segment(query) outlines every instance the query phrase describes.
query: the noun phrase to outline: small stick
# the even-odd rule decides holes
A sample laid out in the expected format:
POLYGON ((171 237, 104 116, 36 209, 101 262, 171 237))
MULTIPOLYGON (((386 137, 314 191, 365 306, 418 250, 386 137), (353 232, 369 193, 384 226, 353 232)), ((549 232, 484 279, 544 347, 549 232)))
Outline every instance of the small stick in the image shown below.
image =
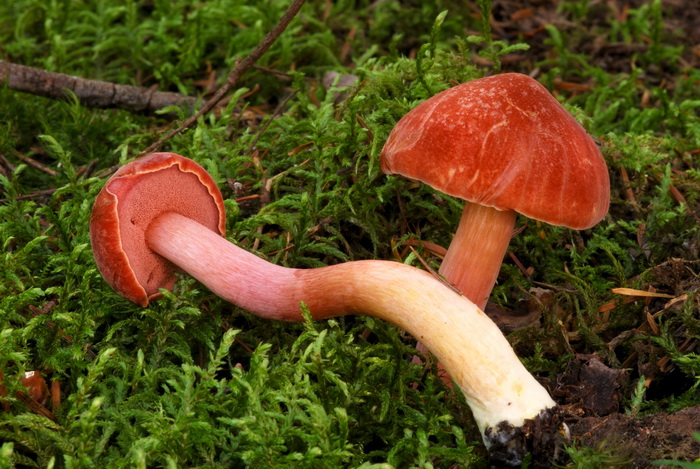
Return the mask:
POLYGON ((294 78, 290 74, 271 68, 258 65, 253 65, 252 68, 261 71, 274 75, 281 79, 290 81, 294 78))
POLYGON ((700 218, 690 207, 685 197, 672 183, 669 187, 669 191, 672 198, 678 203, 686 206, 686 207, 690 213, 699 224, 700 222, 700 218))
POLYGON ((194 108, 196 101, 194 97, 184 96, 178 93, 156 91, 138 86, 124 85, 72 76, 67 74, 53 72, 0 60, 0 83, 7 83, 7 87, 13 90, 54 99, 66 98, 71 95, 65 91, 70 90, 84 106, 100 108, 116 108, 123 109, 133 112, 154 112, 167 106, 176 105, 190 109, 194 108))
POLYGON ((32 158, 22 154, 23 153, 16 152, 17 157, 22 161, 31 166, 55 178, 58 174, 58 172, 52 169, 36 160, 32 158))
POLYGON ((238 198, 236 198, 235 201, 236 203, 240 203, 240 202, 252 200, 261 198, 260 194, 254 194, 252 195, 245 196, 238 198))
POLYGON ((165 136, 142 151, 137 157, 139 157, 155 151, 174 136, 193 125, 200 117, 210 112, 237 84, 242 75, 257 62, 257 61, 271 46, 286 28, 299 11, 305 0, 294 0, 288 9, 277 24, 245 59, 238 61, 230 73, 225 84, 218 89, 214 95, 198 112, 187 119, 178 127, 170 132, 165 136))
POLYGON ((362 118, 359 114, 356 114, 356 119, 361 126, 367 131, 370 142, 370 145, 373 141, 374 139, 374 134, 371 129, 362 118))
MULTIPOLYGON (((15 200, 27 200, 32 199, 39 198, 52 195, 58 188, 50 188, 48 189, 36 191, 32 193, 18 196, 13 199, 15 200)), ((7 203, 10 199, 0 199, 0 203, 7 203)))
POLYGON ((0 399, 2 399, 2 407, 3 411, 7 413, 8 412, 10 411, 10 405, 8 401, 6 399, 7 395, 6 388, 4 382, 4 378, 3 373, 1 367, 0 370, 0 399))
POLYGON ((621 178, 623 182, 622 186, 625 194, 625 199, 632 205, 635 210, 638 209, 638 203, 636 199, 628 173, 624 166, 620 166, 619 169, 621 178))
POLYGON ((419 246, 427 250, 432 254, 440 258, 440 259, 444 259, 447 252, 447 249, 435 243, 423 240, 413 239, 407 239, 404 244, 415 247, 419 246))
POLYGON ((453 285, 448 282, 445 278, 433 269, 411 245, 408 245, 409 249, 414 253, 416 257, 426 270, 437 279, 456 293, 462 296, 462 292, 457 288, 453 285))
POLYGON ((15 167, 1 152, 0 155, 0 162, 5 169, 10 172, 14 172, 15 171, 15 167))
POLYGON ((56 412, 60 405, 61 401, 61 393, 60 384, 58 380, 53 380, 51 384, 51 394, 52 412, 56 412))
POLYGON ((33 411, 38 414, 43 416, 53 421, 57 421, 55 415, 40 403, 36 401, 26 393, 22 391, 16 391, 15 396, 21 401, 25 404, 33 411))
POLYGON ((677 298, 673 295, 660 293, 648 291, 629 288, 623 287, 610 289, 612 293, 627 296, 648 297, 665 298, 672 299, 677 298))
POLYGON ((243 155, 248 155, 254 150, 255 146, 261 137, 267 129, 273 120, 279 115, 286 105, 289 100, 298 93, 299 89, 295 89, 289 94, 285 97, 283 101, 279 104, 270 117, 262 126, 258 132, 253 139, 248 148, 244 151, 243 155))
POLYGON ((81 167, 75 175, 79 178, 85 179, 89 178, 95 169, 97 165, 98 160, 97 159, 93 159, 88 165, 84 166, 81 167))
POLYGON ((510 252, 508 252, 508 254, 511 259, 516 265, 524 276, 529 279, 531 279, 532 275, 517 257, 514 253, 510 252))

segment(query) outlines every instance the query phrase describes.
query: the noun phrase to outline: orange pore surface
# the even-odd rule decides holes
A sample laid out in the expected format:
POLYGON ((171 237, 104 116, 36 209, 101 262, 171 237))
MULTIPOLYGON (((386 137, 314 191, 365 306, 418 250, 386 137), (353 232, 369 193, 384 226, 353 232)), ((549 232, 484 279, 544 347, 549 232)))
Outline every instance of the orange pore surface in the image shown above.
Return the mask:
POLYGON ((121 295, 143 306, 147 305, 149 300, 158 295, 158 288, 172 288, 176 279, 174 265, 149 249, 146 242, 146 231, 153 220, 163 213, 175 212, 192 219, 223 236, 225 228, 225 217, 222 197, 214 181, 204 169, 193 161, 172 153, 155 153, 134 161, 122 167, 106 184, 96 198, 91 219, 91 241, 96 263, 106 281, 121 295))
POLYGON ((110 185, 109 190, 118 195, 118 216, 123 248, 129 259, 137 279, 149 295, 156 293, 159 288, 171 288, 175 279, 172 273, 175 269, 172 264, 149 249, 145 240, 145 233, 152 220, 162 213, 172 211, 192 219, 214 231, 218 231, 219 215, 217 206, 213 203, 206 187, 202 185, 194 174, 181 172, 179 168, 172 166, 165 169, 139 176, 116 179, 110 185))

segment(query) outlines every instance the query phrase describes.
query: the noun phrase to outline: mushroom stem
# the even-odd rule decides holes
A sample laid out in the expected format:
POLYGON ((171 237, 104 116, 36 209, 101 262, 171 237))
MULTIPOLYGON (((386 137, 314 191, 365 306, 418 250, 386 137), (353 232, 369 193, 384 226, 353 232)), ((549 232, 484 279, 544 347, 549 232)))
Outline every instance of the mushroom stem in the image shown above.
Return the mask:
POLYGON ((468 299, 454 292, 428 273, 400 263, 374 260, 350 262, 316 269, 295 269, 274 265, 246 251, 193 220, 169 211, 155 219, 146 230, 146 242, 150 248, 196 278, 217 295, 261 317, 289 321, 301 321, 300 302, 307 304, 314 320, 350 314, 366 314, 388 321, 405 330, 421 341, 436 355, 462 391, 488 448, 505 446, 507 451, 513 451, 511 439, 528 432, 517 432, 527 421, 544 417, 556 404, 545 390, 524 367, 497 326, 468 299))
POLYGON ((484 309, 497 278, 506 251, 512 235, 517 212, 510 210, 500 210, 470 202, 466 202, 457 230, 438 272, 443 276, 481 309, 484 309))

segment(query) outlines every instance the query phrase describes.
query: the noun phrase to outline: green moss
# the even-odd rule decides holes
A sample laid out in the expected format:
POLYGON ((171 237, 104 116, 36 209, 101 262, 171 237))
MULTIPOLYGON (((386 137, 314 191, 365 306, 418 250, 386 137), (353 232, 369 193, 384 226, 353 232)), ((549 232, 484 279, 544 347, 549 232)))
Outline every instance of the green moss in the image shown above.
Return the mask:
MULTIPOLYGON (((0 152, 16 169, 0 175, 0 358, 10 411, 0 413, 0 467, 139 467, 162 466, 203 467, 462 467, 483 465, 483 448, 461 396, 435 378, 434 370, 411 364, 414 340, 394 327, 371 318, 349 317, 320 323, 286 324, 266 322, 218 298, 184 275, 173 292, 144 310, 126 301, 105 285, 92 259, 88 230, 91 205, 104 182, 101 172, 127 160, 158 137, 169 123, 158 117, 84 108, 76 100, 52 101, 0 88, 0 152), (54 421, 35 414, 15 396, 21 374, 32 369, 59 383, 63 400, 54 421), (51 174, 23 163, 19 155, 32 157, 56 173, 51 174)), ((497 63, 481 69, 472 61, 479 53, 497 62, 507 53, 523 53, 527 38, 502 42, 475 41, 473 31, 485 27, 459 2, 340 2, 309 2, 260 64, 284 72, 283 77, 260 68, 249 71, 231 102, 167 143, 164 149, 192 157, 210 171, 226 196, 228 239, 279 265, 306 268, 360 259, 405 259, 422 266, 401 244, 415 238, 447 246, 461 213, 461 202, 401 178, 381 175, 378 157, 388 133, 401 116, 434 93, 493 71, 497 63), (358 84, 349 90, 325 89, 319 82, 326 71, 355 74, 358 84)), ((550 57, 540 62, 543 82, 552 88, 556 78, 588 77, 594 86, 578 95, 559 95, 603 145, 613 183, 611 214, 599 225, 581 233, 520 218, 521 231, 509 249, 531 273, 526 276, 508 256, 492 299, 508 310, 518 306, 533 286, 552 291, 552 303, 542 304, 542 320, 510 337, 532 371, 555 378, 574 353, 599 353, 610 366, 621 366, 641 341, 653 345, 640 363, 667 356, 683 375, 683 387, 673 394, 635 396, 641 410, 673 409, 697 403, 698 358, 679 346, 700 336, 692 275, 662 277, 658 267, 672 258, 697 259, 698 148, 700 135, 695 71, 679 74, 672 89, 645 82, 639 70, 608 72, 571 52, 567 42, 587 37, 584 30, 550 30, 550 57), (612 340, 641 326, 649 307, 654 315, 664 304, 637 302, 618 306, 606 317, 599 306, 620 299, 610 288, 626 286, 645 290, 650 285, 673 295, 690 294, 681 311, 668 309, 660 317, 663 334, 633 334, 611 347, 612 340), (626 169, 634 201, 624 197, 621 170, 626 169)), ((0 53, 11 61, 82 76, 199 95, 209 64, 220 77, 261 38, 286 8, 287 2, 258 3, 161 1, 85 2, 21 0, 0 6, 0 53)), ((629 25, 606 25, 609 35, 638 42, 648 35, 657 47, 641 60, 656 64, 673 63, 676 51, 658 31, 658 2, 649 3, 650 21, 635 13, 629 25)), ((586 447, 569 453, 582 468, 607 459, 586 447)), ((587 21, 590 11, 569 5, 569 13, 587 21)), ((440 259, 419 249, 429 264, 437 268, 440 259)))

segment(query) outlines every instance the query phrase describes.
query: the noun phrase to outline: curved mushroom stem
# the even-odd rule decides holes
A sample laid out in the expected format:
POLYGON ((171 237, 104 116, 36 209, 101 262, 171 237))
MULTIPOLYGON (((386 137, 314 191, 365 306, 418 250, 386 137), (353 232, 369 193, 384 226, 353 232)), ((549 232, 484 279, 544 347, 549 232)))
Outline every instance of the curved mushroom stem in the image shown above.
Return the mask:
POLYGON ((457 230, 439 270, 442 275, 480 308, 484 309, 498 276, 502 262, 513 232, 517 212, 510 210, 499 210, 474 203, 466 202, 457 230))
POLYGON ((390 322, 407 331, 423 342, 439 359, 463 392, 488 448, 498 447, 512 455, 521 455, 523 448, 513 442, 526 422, 545 418, 556 404, 545 390, 524 367, 497 326, 468 299, 457 294, 426 272, 403 264, 387 261, 357 261, 316 269, 294 269, 274 265, 240 248, 193 220, 171 212, 160 216, 151 223, 146 233, 146 239, 149 247, 199 280, 217 295, 261 317, 287 321, 302 321, 299 303, 305 302, 315 320, 349 314, 367 314, 390 322))

